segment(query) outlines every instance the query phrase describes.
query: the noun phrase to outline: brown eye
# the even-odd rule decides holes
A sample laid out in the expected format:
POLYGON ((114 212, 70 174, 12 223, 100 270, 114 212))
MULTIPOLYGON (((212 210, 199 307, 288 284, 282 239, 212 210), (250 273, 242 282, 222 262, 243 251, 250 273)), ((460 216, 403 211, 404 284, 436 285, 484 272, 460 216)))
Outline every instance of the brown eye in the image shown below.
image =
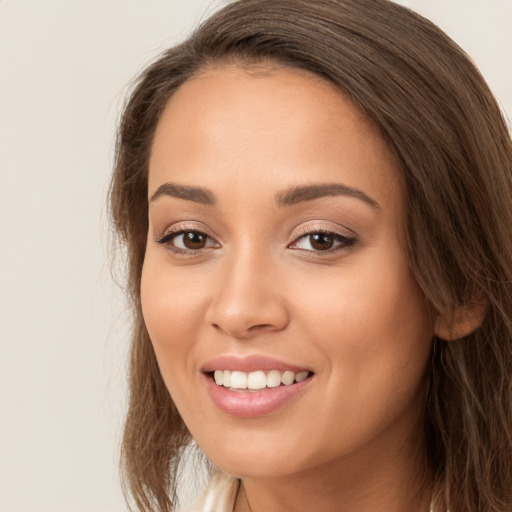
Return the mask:
POLYGON ((313 249, 319 251, 331 249, 334 243, 334 238, 333 234, 327 233, 317 233, 309 235, 310 239, 310 244, 313 249))
POLYGON ((347 237, 335 232, 324 231, 314 231, 305 234, 292 243, 289 247, 293 249, 299 249, 314 252, 331 252, 346 249, 348 249, 355 244, 356 239, 352 237, 347 237))
POLYGON ((169 233, 157 239, 157 243, 168 246, 166 247, 177 252, 188 252, 201 251, 202 249, 213 248, 220 246, 211 237, 201 231, 189 230, 183 230, 169 233))
MULTIPOLYGON (((187 249, 194 250, 203 249, 206 245, 208 237, 202 233, 193 231, 188 232, 184 232, 181 236, 183 246, 187 249)), ((178 239, 180 235, 177 237, 178 239)))

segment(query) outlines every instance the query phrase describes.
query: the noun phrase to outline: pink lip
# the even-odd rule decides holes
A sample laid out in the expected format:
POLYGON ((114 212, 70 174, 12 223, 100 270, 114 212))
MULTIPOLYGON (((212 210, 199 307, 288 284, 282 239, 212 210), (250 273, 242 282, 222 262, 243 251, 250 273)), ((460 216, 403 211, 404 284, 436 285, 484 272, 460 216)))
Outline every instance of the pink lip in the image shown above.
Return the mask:
POLYGON ((308 378, 303 381, 287 386, 282 385, 275 388, 268 388, 258 391, 233 391, 215 383, 211 374, 214 370, 232 370, 248 372, 260 370, 267 371, 273 370, 298 372, 309 371, 305 368, 264 356, 237 357, 233 356, 222 356, 207 362, 202 368, 204 381, 208 394, 216 406, 224 412, 232 416, 243 418, 254 418, 266 415, 299 398, 304 393, 311 382, 312 378, 308 378))
POLYGON ((253 418, 265 415, 274 411, 289 402, 300 397, 310 383, 312 378, 287 386, 283 385, 275 388, 266 388, 260 391, 231 391, 227 388, 217 385, 211 377, 205 374, 204 378, 207 390, 212 400, 221 410, 230 415, 245 418, 253 418))
POLYGON ((296 373, 310 370, 307 368, 301 367, 278 360, 270 357, 259 355, 244 356, 224 355, 208 361, 201 369, 204 372, 211 372, 217 370, 224 370, 249 372, 261 370, 264 371, 276 370, 283 371, 292 371, 296 373))

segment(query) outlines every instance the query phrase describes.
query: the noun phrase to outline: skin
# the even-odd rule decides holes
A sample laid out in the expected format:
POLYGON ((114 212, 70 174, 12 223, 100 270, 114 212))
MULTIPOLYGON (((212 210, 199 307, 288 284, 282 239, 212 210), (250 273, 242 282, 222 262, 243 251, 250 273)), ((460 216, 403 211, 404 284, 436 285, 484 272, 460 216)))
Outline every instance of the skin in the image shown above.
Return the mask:
POLYGON ((307 72, 263 64, 243 69, 227 65, 207 70, 184 84, 171 98, 159 122, 153 143, 149 175, 149 228, 141 291, 144 317, 166 385, 193 437, 212 461, 225 472, 242 479, 235 511, 427 511, 430 497, 420 425, 425 372, 435 325, 423 296, 411 274, 401 243, 404 223, 404 193, 395 157, 375 127, 335 86, 307 72), (256 418, 237 418, 218 409, 206 391, 201 367, 210 359, 226 354, 242 355, 263 354, 315 372, 301 394, 272 413, 256 418), (343 194, 329 195, 282 206, 275 199, 284 189, 313 184, 342 184, 363 193, 370 201, 343 194), (183 186, 208 188, 216 203, 212 205, 163 193, 153 199, 155 192, 168 182, 183 186), (162 244, 157 240, 173 231, 200 231, 206 235, 203 249, 183 249, 183 236, 177 235, 162 244), (326 231, 340 235, 330 251, 314 249, 310 234, 326 231))

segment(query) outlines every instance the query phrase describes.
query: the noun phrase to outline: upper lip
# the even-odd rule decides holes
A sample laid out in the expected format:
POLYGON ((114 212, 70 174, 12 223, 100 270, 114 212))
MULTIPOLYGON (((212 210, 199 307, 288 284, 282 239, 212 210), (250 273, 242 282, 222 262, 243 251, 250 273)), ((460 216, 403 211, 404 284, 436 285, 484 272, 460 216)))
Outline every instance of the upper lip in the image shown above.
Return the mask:
POLYGON ((291 371, 295 373, 306 371, 310 371, 308 368, 289 363, 275 358, 262 355, 239 356, 235 355, 223 355, 207 361, 200 369, 204 372, 211 372, 217 370, 224 370, 250 372, 259 370, 266 371, 276 370, 283 371, 291 371))

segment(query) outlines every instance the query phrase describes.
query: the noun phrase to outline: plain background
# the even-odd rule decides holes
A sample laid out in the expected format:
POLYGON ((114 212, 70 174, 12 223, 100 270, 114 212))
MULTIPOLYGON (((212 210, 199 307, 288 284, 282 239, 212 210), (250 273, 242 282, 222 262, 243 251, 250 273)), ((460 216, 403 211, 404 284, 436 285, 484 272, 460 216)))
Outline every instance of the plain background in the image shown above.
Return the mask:
MULTIPOLYGON (((117 512, 125 510, 117 472, 118 450, 125 400, 125 364, 129 325, 120 291, 112 281, 108 256, 109 228, 105 203, 113 152, 114 127, 130 78, 162 49, 182 39, 201 19, 225 2, 206 0, 0 0, 0 429, 0 512, 117 512)), ((512 0, 406 0, 401 2, 434 20, 472 56, 495 92, 505 112, 512 113, 512 0)))

